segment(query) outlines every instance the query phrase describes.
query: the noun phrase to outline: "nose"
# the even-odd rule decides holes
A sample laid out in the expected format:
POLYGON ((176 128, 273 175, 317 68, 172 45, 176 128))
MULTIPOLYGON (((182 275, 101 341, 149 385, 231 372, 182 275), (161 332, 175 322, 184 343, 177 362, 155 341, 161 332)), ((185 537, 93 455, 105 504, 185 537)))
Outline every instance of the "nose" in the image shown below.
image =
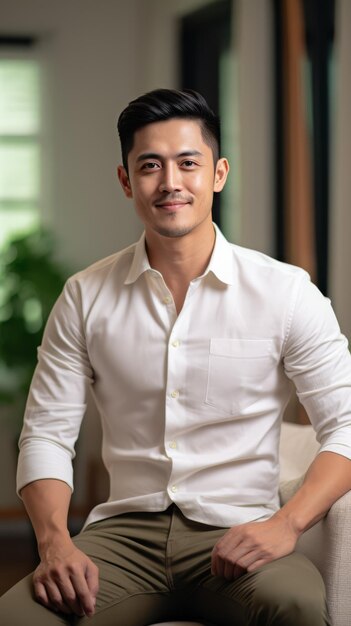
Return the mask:
POLYGON ((162 175, 161 180, 159 186, 159 191, 169 193, 176 191, 181 191, 182 187, 181 173, 178 168, 176 164, 170 163, 169 164, 165 164, 162 170, 162 175))

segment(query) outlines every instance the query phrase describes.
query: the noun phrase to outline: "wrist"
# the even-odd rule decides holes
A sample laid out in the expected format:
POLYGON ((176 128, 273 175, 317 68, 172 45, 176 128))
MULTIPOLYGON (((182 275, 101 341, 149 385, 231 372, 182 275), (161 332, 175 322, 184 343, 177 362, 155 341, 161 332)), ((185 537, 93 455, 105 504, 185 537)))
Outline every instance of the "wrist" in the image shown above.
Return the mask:
POLYGON ((275 513, 274 517, 280 520, 297 539, 303 533, 305 529, 304 524, 303 515, 300 514, 298 510, 293 508, 288 503, 275 513))
POLYGON ((63 529, 47 529, 37 538, 38 548, 39 555, 42 560, 49 558, 52 553, 56 553, 58 549, 61 551, 72 545, 72 541, 69 532, 67 528, 63 529))

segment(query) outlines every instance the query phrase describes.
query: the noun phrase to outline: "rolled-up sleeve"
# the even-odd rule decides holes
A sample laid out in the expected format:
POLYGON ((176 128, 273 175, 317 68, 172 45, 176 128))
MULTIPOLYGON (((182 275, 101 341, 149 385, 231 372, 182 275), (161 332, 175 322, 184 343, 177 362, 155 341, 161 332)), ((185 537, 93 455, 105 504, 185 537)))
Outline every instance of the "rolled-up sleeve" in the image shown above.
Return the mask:
POLYGON ((24 423, 19 442, 20 449, 17 474, 17 493, 27 484, 39 479, 52 478, 64 481, 73 489, 73 479, 72 460, 75 454, 74 447, 86 408, 87 387, 93 382, 93 374, 87 352, 80 302, 79 293, 75 293, 73 284, 68 281, 49 318, 44 334, 42 344, 38 351, 38 362, 33 378, 25 410, 24 423))
POLYGON ((351 359, 346 338, 342 334, 330 303, 307 278, 303 278, 291 317, 284 349, 284 365, 287 376, 292 380, 296 387, 298 398, 305 408, 316 432, 317 438, 321 445, 320 451, 331 451, 351 458, 351 359))

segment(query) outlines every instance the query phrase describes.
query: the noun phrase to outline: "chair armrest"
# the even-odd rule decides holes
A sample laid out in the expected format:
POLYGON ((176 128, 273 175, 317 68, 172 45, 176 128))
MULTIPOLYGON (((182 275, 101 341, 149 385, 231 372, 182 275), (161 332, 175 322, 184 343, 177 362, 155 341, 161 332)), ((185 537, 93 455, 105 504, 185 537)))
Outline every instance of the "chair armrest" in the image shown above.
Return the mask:
MULTIPOLYGON (((326 516, 301 536, 297 542, 296 550, 306 555, 315 565, 322 575, 326 586, 329 612, 333 626, 349 626, 351 622, 351 597, 349 590, 351 575, 351 490, 335 502, 326 516)), ((284 504, 297 490, 303 481, 303 477, 281 484, 281 503, 284 504)))

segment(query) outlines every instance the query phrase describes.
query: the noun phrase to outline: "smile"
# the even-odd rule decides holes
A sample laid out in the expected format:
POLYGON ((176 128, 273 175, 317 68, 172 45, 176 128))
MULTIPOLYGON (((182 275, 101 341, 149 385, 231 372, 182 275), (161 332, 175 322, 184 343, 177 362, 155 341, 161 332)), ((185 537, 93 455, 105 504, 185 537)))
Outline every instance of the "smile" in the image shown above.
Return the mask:
POLYGON ((175 209, 180 208, 184 206, 189 203, 184 202, 180 203, 179 202, 177 203, 172 203, 156 204, 157 208, 168 209, 175 209))

